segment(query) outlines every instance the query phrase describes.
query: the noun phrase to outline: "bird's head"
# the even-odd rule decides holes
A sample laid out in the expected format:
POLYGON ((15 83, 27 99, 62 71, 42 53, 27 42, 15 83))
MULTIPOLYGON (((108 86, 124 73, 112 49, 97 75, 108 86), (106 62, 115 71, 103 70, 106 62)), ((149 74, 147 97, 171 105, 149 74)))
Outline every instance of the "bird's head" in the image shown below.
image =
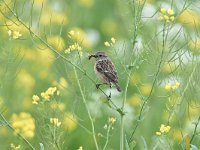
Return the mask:
POLYGON ((93 57, 97 59, 103 58, 107 57, 105 53, 106 52, 96 52, 96 53, 89 56, 89 60, 90 59, 93 57))

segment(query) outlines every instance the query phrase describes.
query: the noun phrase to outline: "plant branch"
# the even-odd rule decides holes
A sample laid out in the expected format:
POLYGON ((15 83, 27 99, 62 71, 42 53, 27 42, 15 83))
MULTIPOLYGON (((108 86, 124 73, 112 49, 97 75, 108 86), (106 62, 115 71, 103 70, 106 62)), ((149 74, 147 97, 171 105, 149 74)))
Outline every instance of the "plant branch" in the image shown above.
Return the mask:
POLYGON ((97 150, 99 150, 98 144, 96 138, 95 132, 94 125, 90 112, 86 102, 86 99, 82 88, 79 80, 77 72, 75 67, 74 66, 74 71, 75 75, 78 85, 81 95, 83 102, 87 111, 88 116, 91 124, 92 130, 92 134, 95 145, 97 150))

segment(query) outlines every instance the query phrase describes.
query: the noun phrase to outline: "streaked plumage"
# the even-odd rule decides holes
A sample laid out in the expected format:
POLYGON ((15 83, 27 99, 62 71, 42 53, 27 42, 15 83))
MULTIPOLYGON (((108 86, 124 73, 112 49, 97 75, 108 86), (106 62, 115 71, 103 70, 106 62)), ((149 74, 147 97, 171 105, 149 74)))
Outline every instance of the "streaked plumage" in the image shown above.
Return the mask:
POLYGON ((105 83, 110 84, 108 85, 113 84, 114 84, 119 92, 121 92, 121 88, 119 86, 118 82, 118 78, 116 70, 114 65, 108 56, 103 52, 98 52, 94 55, 92 55, 88 58, 91 59, 91 57, 95 57, 96 58, 96 62, 94 66, 94 69, 96 74, 99 79, 105 83))

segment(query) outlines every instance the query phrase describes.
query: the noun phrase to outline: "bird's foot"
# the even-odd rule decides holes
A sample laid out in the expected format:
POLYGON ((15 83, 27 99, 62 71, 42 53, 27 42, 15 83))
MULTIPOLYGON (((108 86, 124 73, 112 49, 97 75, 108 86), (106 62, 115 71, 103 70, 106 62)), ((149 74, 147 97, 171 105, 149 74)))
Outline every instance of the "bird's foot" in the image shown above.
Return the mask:
POLYGON ((96 87, 98 90, 101 84, 96 84, 96 87))

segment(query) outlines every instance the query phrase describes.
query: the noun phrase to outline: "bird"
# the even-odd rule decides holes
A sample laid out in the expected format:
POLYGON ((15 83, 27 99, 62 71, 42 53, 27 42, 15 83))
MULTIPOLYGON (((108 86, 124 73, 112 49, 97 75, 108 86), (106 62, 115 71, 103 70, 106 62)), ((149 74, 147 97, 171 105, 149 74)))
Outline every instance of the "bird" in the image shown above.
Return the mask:
MULTIPOLYGON (((115 68, 115 66, 111 60, 105 53, 106 52, 104 52, 98 51, 100 52, 96 52, 96 53, 89 56, 89 61, 92 57, 96 59, 96 62, 94 66, 94 70, 96 74, 96 76, 104 83, 100 84, 96 84, 98 85, 95 87, 99 88, 100 85, 106 84, 110 86, 111 89, 112 85, 116 85, 115 86, 118 92, 120 92, 122 91, 119 85, 117 72, 115 68)), ((110 98, 111 94, 111 92, 109 96, 110 98)))

